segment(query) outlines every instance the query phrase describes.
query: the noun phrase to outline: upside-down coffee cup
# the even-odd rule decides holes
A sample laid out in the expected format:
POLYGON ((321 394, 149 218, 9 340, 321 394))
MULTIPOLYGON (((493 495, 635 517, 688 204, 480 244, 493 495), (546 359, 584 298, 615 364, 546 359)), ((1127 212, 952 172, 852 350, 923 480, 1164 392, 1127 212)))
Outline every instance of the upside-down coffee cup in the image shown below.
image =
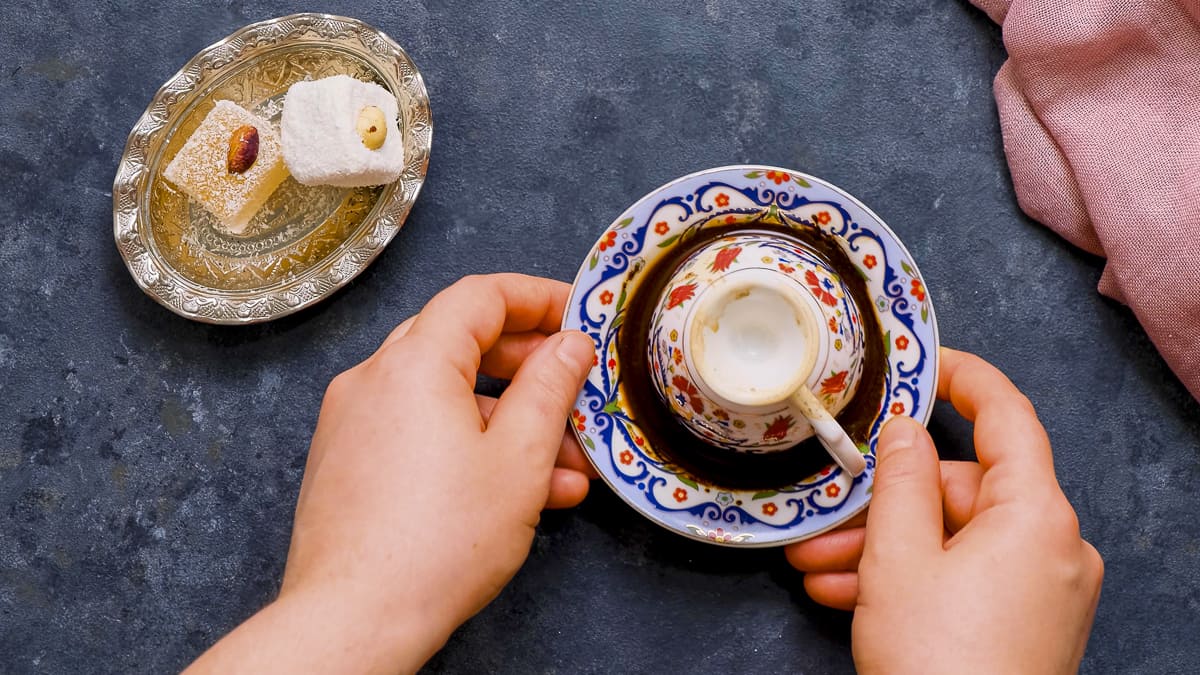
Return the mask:
MULTIPOLYGON (((826 261, 799 241, 766 233, 740 233, 717 239, 685 259, 672 275, 652 315, 648 350, 654 384, 662 399, 692 433, 710 444, 738 452, 763 453, 784 450, 815 435, 812 420, 825 431, 813 407, 829 422, 849 403, 857 389, 864 366, 864 334, 859 310, 840 277, 826 261)), ((827 433, 819 434, 836 459, 837 455, 827 442, 827 433)))

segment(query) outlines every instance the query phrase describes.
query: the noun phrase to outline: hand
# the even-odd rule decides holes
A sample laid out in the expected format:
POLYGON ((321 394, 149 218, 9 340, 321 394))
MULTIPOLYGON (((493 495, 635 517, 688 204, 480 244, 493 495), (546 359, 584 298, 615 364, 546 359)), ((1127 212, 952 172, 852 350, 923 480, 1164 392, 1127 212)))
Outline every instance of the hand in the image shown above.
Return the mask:
POLYGON ((1075 673, 1082 658, 1100 593, 1104 565, 1097 551, 1080 537, 1078 519, 1055 479, 1050 443, 1030 403, 1000 371, 973 355, 943 349, 938 394, 974 424, 978 463, 938 461, 931 437, 918 422, 901 417, 887 424, 880 437, 873 499, 865 521, 789 547, 786 554, 793 565, 806 572, 805 588, 814 599, 829 606, 854 610, 852 641, 855 663, 860 673, 1075 673))
POLYGON ((465 621, 495 597, 527 558, 542 507, 578 504, 587 493, 589 468, 577 445, 563 439, 567 416, 594 358, 592 342, 580 333, 556 333, 570 287, 559 282, 515 275, 466 278, 433 298, 419 315, 399 326, 370 359, 337 377, 328 388, 315 432, 298 501, 289 555, 279 599, 223 640, 194 665, 198 670, 395 672, 416 670, 465 621), (477 372, 513 380, 499 400, 477 397, 473 392, 477 372))

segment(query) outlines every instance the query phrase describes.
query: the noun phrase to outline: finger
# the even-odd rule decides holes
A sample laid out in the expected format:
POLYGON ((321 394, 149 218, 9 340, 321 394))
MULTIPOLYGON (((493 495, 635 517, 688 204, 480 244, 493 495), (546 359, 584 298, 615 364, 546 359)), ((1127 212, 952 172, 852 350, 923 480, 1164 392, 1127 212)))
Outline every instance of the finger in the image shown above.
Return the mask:
POLYGON ((500 274, 467 277, 439 293, 425 306, 410 329, 409 334, 426 336, 442 348, 444 359, 459 371, 465 380, 474 383, 483 354, 489 351, 502 333, 542 332, 551 333, 559 327, 570 287, 562 282, 516 274, 500 274))
POLYGON ((817 603, 836 609, 851 611, 855 609, 858 592, 858 574, 853 572, 828 572, 807 574, 804 579, 804 586, 807 593, 817 603))
POLYGON ((376 353, 377 353, 406 335, 411 329, 419 315, 419 313, 408 318, 391 331, 380 346, 376 353))
POLYGON ((540 332, 524 332, 522 333, 504 334, 500 336, 490 350, 483 354, 479 368, 480 372, 491 377, 502 379, 511 379, 525 360, 548 338, 540 332))
MULTIPOLYGON (((530 331, 528 332, 500 335, 491 349, 482 355, 479 371, 485 375, 501 379, 510 379, 524 360, 544 341, 546 333, 530 331)), ((414 315, 395 328, 376 351, 378 353, 408 334, 419 315, 414 315)))
POLYGON ((592 463, 586 456, 574 432, 567 428, 564 433, 555 462, 556 466, 577 471, 592 479, 598 478, 599 475, 592 463))
MULTIPOLYGON (((807 572, 852 571, 857 569, 865 541, 865 526, 867 513, 862 512, 836 529, 808 540, 786 546, 785 553, 788 561, 799 570, 807 572)), ((972 509, 982 475, 982 469, 976 462, 956 461, 941 461, 940 466, 942 487, 944 522, 948 531, 952 534, 962 529, 972 516, 972 509)))
POLYGON ((868 513, 863 561, 889 566, 898 564, 919 565, 931 555, 942 550, 943 523, 940 467, 932 440, 923 426, 911 418, 902 416, 894 418, 884 426, 877 445, 877 463, 871 505, 868 513))
MULTIPOLYGON (((569 429, 565 429, 559 447, 555 462, 556 467, 573 470, 582 474, 591 480, 600 477, 591 462, 585 456, 574 433, 569 429)), ((477 404, 479 408, 481 417, 486 425, 489 421, 493 410, 497 402, 496 398, 480 395, 476 395, 477 404)))
POLYGON ((586 498, 590 485, 590 479, 579 471, 557 467, 552 470, 550 481, 550 488, 545 508, 550 509, 570 508, 576 506, 586 498))
POLYGON ((1054 471, 1049 440, 1029 401, 998 369, 975 355, 942 349, 939 382, 939 397, 949 399, 959 413, 975 424, 974 438, 977 457, 984 470, 978 512, 1004 499, 1028 497, 1031 490, 1059 490, 1054 471))
POLYGON ((797 569, 806 572, 820 572, 853 571, 857 570, 863 549, 866 531, 862 526, 854 529, 836 530, 806 541, 786 546, 785 555, 790 564, 797 569))
POLYGON ((941 474, 943 509, 946 529, 952 534, 956 533, 964 527, 973 516, 975 503, 983 475, 983 468, 977 462, 957 461, 942 461, 941 466, 941 474))
POLYGON ((579 332, 567 331, 547 339, 523 364, 493 410, 486 434, 502 447, 534 452, 534 456, 521 458, 527 462, 544 462, 548 470, 552 465, 560 444, 566 420, 593 362, 593 347, 591 339, 579 332))

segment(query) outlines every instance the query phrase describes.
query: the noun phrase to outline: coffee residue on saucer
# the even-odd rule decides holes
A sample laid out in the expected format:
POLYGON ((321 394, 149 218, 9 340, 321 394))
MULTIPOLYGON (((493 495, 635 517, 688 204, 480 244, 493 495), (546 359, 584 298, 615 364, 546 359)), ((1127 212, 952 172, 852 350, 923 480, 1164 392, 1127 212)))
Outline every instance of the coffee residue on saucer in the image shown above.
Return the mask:
POLYGON ((710 445, 690 432, 662 401, 653 383, 647 350, 652 314, 674 271, 689 255, 718 239, 731 235, 763 233, 785 239, 807 248, 824 259, 841 278, 860 312, 865 343, 864 366, 857 392, 836 418, 857 445, 866 443, 883 399, 886 361, 881 326, 863 276, 844 251, 837 238, 807 224, 795 228, 761 221, 704 228, 686 242, 672 247, 643 272, 626 308, 626 315, 616 337, 616 349, 622 365, 620 390, 632 417, 660 460, 690 475, 703 485, 736 490, 773 490, 792 485, 821 471, 833 462, 814 437, 787 449, 760 454, 742 453, 710 445))

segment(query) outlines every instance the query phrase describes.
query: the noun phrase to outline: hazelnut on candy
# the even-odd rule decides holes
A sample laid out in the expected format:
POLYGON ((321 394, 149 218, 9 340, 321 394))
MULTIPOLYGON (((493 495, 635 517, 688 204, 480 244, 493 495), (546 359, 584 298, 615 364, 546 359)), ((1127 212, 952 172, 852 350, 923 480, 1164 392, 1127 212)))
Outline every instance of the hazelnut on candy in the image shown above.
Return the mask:
POLYGON ((360 111, 357 122, 357 130, 364 146, 371 150, 378 150, 384 143, 387 133, 387 124, 383 112, 376 106, 366 106, 360 111))
POLYGON ((403 136, 397 126, 399 111, 396 97, 381 86, 343 75, 294 83, 286 94, 281 121, 281 131, 284 161, 297 181, 306 185, 329 185, 341 187, 375 186, 390 183, 398 179, 404 168, 403 136))

